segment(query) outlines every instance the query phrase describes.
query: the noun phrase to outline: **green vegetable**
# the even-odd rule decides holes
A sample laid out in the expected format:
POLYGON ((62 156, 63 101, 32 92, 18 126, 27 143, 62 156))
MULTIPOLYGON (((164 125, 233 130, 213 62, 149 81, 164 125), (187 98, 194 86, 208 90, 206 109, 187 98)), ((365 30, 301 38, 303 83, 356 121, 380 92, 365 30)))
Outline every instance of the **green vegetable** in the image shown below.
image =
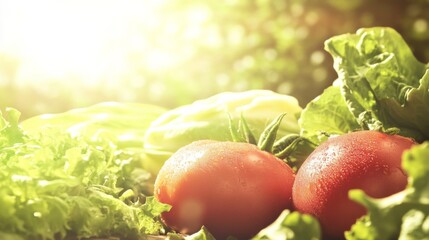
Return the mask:
POLYGON ((317 240, 321 239, 321 229, 319 224, 317 220, 311 216, 306 214, 301 214, 298 212, 292 212, 289 210, 285 210, 274 223, 262 230, 252 239, 255 240, 283 239, 286 240, 317 240))
POLYGON ((2 239, 63 239, 67 237, 77 238, 94 237, 107 237, 114 236, 135 239, 140 235, 149 234, 158 234, 164 231, 163 226, 158 220, 159 214, 170 207, 157 202, 152 197, 146 197, 136 183, 145 178, 134 173, 135 168, 131 165, 133 156, 117 147, 106 139, 100 140, 96 144, 87 142, 81 138, 74 138, 60 129, 52 128, 45 129, 42 133, 29 135, 21 129, 18 123, 19 117, 19 112, 13 109, 7 109, 8 121, 0 115, 0 235, 2 239))
POLYGON ((271 122, 261 134, 261 136, 258 141, 258 145, 257 143, 258 148, 264 151, 272 152, 272 149, 274 145, 278 131, 278 129, 282 121, 286 114, 281 114, 271 122))
POLYGON ((346 34, 334 37, 325 42, 325 49, 334 57, 334 66, 338 74, 338 78, 334 85, 325 90, 322 95, 315 99, 303 110, 300 125, 302 129, 302 135, 310 139, 316 143, 320 143, 326 139, 325 135, 340 134, 361 129, 377 130, 381 129, 396 128, 400 130, 399 134, 413 138, 420 142, 429 138, 429 122, 427 118, 429 114, 429 72, 426 66, 415 58, 407 44, 393 28, 375 28, 361 29, 355 34, 346 34))
POLYGON ((64 113, 54 114, 45 114, 28 119, 22 122, 21 125, 30 135, 38 135, 43 134, 48 128, 61 129, 69 133, 74 137, 82 138, 86 141, 96 145, 107 140, 116 147, 124 151, 133 156, 132 160, 136 166, 143 168, 147 171, 154 173, 159 169, 162 163, 151 158, 143 149, 143 142, 144 136, 150 124, 167 110, 157 106, 147 104, 129 103, 106 102, 83 108, 73 109, 64 113))
POLYGON ((278 116, 271 121, 262 132, 258 140, 257 141, 243 116, 242 115, 238 123, 238 128, 231 119, 231 116, 229 120, 231 136, 234 142, 244 142, 256 145, 259 149, 270 153, 286 162, 291 167, 296 171, 302 164, 306 158, 313 150, 315 146, 312 142, 296 133, 292 133, 279 138, 277 132, 283 119, 286 114, 284 113, 278 116))
POLYGON ((359 129, 360 127, 356 120, 349 110, 345 100, 341 94, 340 88, 335 85, 330 87, 329 87, 318 97, 309 103, 303 111, 299 121, 302 129, 301 131, 301 135, 316 143, 320 143, 327 139, 327 132, 330 135, 337 135, 353 131, 359 129))
POLYGON ((166 111, 164 108, 147 104, 110 102, 106 102, 83 108, 74 109, 64 113, 54 114, 44 114, 22 121, 21 126, 31 134, 43 132, 46 127, 59 128, 66 130, 73 136, 82 137, 89 141, 96 142, 100 139, 107 138, 120 148, 127 148, 134 147, 141 148, 143 145, 143 138, 147 129, 153 120, 166 111))
POLYGON ((247 127, 253 134, 253 138, 258 139, 262 132, 270 122, 281 114, 286 113, 278 129, 278 136, 282 136, 294 133, 299 133, 298 118, 302 109, 294 97, 279 94, 266 90, 251 90, 243 92, 228 92, 219 94, 169 111, 162 115, 152 123, 145 136, 144 143, 145 149, 154 153, 150 156, 158 158, 160 162, 165 161, 169 156, 180 148, 197 140, 208 139, 223 141, 232 141, 229 120, 238 120, 243 116, 246 120, 247 125, 241 127, 245 132, 247 127))
POLYGON ((212 234, 211 234, 207 228, 203 226, 199 231, 191 235, 187 235, 187 236, 179 234, 173 233, 168 233, 167 235, 169 240, 216 240, 212 234))
POLYGON ((381 199, 375 199, 368 196, 360 190, 352 190, 349 194, 350 198, 364 205, 369 210, 368 215, 359 220, 346 235, 347 239, 369 239, 367 240, 375 239, 380 240, 387 239, 414 240, 426 239, 429 235, 429 160, 429 142, 426 142, 405 152, 403 156, 403 167, 409 176, 407 189, 397 194, 381 199))

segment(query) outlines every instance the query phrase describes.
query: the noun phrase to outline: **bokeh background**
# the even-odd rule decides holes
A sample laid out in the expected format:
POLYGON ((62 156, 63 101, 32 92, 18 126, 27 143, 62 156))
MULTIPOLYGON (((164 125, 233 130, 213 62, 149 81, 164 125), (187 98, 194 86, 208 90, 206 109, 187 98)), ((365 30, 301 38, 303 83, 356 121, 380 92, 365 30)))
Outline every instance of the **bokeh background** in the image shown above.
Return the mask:
POLYGON ((106 101, 141 102, 159 105, 171 108, 224 91, 240 91, 260 88, 269 89, 297 97, 302 106, 322 92, 336 77, 331 58, 323 49, 324 41, 334 35, 353 32, 362 27, 387 26, 395 28, 407 41, 420 61, 429 63, 429 0, 272 0, 209 0, 201 1, 179 0, 28 0, 0 0, 0 109, 10 106, 19 109, 25 118, 43 113, 53 113, 106 101))

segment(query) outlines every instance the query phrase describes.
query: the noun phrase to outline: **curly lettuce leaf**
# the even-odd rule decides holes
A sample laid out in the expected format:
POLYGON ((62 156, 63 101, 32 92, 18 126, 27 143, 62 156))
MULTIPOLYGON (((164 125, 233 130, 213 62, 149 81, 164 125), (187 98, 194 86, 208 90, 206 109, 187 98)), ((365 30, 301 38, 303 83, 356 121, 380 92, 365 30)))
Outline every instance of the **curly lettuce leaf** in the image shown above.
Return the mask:
POLYGON ((381 239, 398 239, 417 240, 429 236, 429 157, 429 142, 426 142, 405 152, 403 156, 403 167, 409 176, 407 188, 403 191, 388 197, 380 199, 375 199, 368 196, 361 190, 352 190, 349 195, 351 199, 365 206, 368 210, 368 214, 359 220, 352 227, 350 231, 346 233, 346 238, 355 240, 362 239, 381 239))
POLYGON ((20 125, 19 127, 19 122, 20 112, 13 108, 7 108, 6 111, 9 121, 5 121, 7 120, 2 116, 2 112, 0 110, 0 147, 10 144, 17 143, 21 141, 23 141, 24 136, 22 132, 20 125))
POLYGON ((429 122, 427 118, 429 114, 429 75, 427 67, 416 59, 409 47, 400 35, 394 30, 390 28, 377 27, 358 30, 356 34, 345 34, 333 37, 325 42, 325 48, 332 56, 334 60, 334 67, 338 74, 334 95, 333 90, 325 91, 322 95, 311 102, 303 111, 300 123, 302 133, 311 139, 316 139, 320 132, 325 132, 329 134, 339 134, 351 131, 357 126, 361 129, 379 130, 381 128, 400 128, 399 134, 421 141, 429 138, 429 122), (324 119, 318 121, 314 119, 324 119))
POLYGON ((60 129, 50 128, 39 134, 29 135, 18 126, 19 112, 11 109, 7 111, 10 120, 0 117, 1 126, 0 131, 0 207, 0 237, 7 239, 54 239, 100 237, 114 236, 133 239, 146 234, 158 234, 164 232, 163 226, 158 218, 161 212, 169 210, 169 206, 157 202, 153 199, 147 198, 135 183, 139 181, 133 173, 132 160, 132 155, 118 148, 107 140, 96 144, 87 142, 80 138, 74 138, 60 129), (137 179, 130 179, 133 175, 137 179))

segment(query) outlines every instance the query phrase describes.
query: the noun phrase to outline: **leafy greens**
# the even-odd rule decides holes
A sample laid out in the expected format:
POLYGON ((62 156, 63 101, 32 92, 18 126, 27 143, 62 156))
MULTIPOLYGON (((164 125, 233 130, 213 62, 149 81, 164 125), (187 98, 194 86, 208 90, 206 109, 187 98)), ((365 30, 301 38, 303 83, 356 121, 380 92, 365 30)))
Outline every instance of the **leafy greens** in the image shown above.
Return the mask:
POLYGON ((134 147, 141 148, 143 145, 143 138, 150 124, 157 118, 167 110, 158 106, 146 104, 132 103, 104 102, 89 107, 73 109, 63 113, 53 114, 44 114, 30 118, 22 122, 21 125, 28 133, 35 133, 43 131, 47 127, 63 129, 68 132, 73 136, 77 136, 82 137, 91 142, 96 142, 98 138, 107 138, 120 148, 129 148, 134 147))
POLYGON ((397 32, 390 28, 375 27, 377 28, 359 29, 356 34, 346 34, 333 37, 325 42, 325 49, 334 57, 334 67, 338 74, 338 78, 332 86, 325 90, 323 94, 312 101, 303 111, 300 119, 301 133, 307 137, 318 143, 326 139, 319 133, 340 134, 360 129, 369 129, 373 130, 393 128, 398 128, 401 135, 411 137, 420 142, 429 138, 429 122, 427 118, 429 114, 429 72, 426 66, 415 58, 407 44, 397 32))
POLYGON ((47 128, 40 134, 29 134, 23 131, 18 123, 20 113, 13 109, 7 109, 8 121, 0 114, 0 207, 0 237, 8 239, 61 239, 71 236, 78 238, 116 236, 125 238, 134 239, 143 234, 156 234, 164 232, 163 225, 158 221, 158 217, 161 212, 168 210, 169 206, 160 203, 151 197, 144 196, 141 190, 133 184, 138 179, 130 179, 134 174, 135 167, 132 162, 133 157, 127 151, 122 151, 113 144, 105 139, 96 144, 87 142, 80 138, 76 138, 58 128, 47 128))
POLYGON ((259 232, 252 240, 265 240, 274 239, 297 240, 321 240, 321 230, 320 226, 318 222, 315 218, 310 215, 300 213, 296 211, 292 212, 289 210, 284 210, 281 214, 276 221, 269 226, 259 232))
POLYGON ((51 114, 44 114, 30 118, 22 122, 21 125, 30 135, 40 134, 50 128, 61 129, 72 136, 81 138, 93 145, 102 144, 107 140, 117 148, 133 156, 133 163, 142 168, 154 175, 163 163, 151 157, 143 147, 144 144, 143 139, 151 123, 167 110, 161 107, 149 104, 131 103, 105 102, 88 107, 73 109, 63 113, 51 114))

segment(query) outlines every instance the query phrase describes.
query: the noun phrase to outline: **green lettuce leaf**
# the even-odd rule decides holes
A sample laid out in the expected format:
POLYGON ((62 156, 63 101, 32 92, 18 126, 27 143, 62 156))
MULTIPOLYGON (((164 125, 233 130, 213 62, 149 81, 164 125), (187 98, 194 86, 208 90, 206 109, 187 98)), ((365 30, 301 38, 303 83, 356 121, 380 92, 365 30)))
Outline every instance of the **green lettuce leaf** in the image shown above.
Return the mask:
POLYGON ((399 134, 413 138, 420 142, 429 138, 429 122, 427 118, 429 114, 429 72, 425 65, 417 60, 403 38, 394 30, 390 28, 377 27, 358 30, 356 34, 346 34, 333 37, 325 42, 325 48, 334 58, 334 67, 338 74, 338 78, 334 86, 327 90, 319 97, 314 100, 304 109, 300 122, 302 134, 319 143, 325 139, 318 139, 321 131, 328 134, 340 134, 359 129, 369 129, 374 130, 396 128, 400 130, 399 134))
POLYGON ((346 132, 350 132, 360 128, 360 126, 347 106, 345 101, 341 94, 341 89, 337 86, 331 86, 324 90, 323 94, 319 96, 308 104, 301 114, 300 123, 302 128, 301 135, 316 143, 324 141, 327 136, 323 133, 336 134, 342 134, 346 132), (321 117, 322 115, 328 116, 330 117, 321 117))
POLYGON ((207 228, 203 226, 198 232, 193 234, 189 236, 184 237, 184 240, 216 240, 212 234, 211 234, 207 228))
POLYGON ((249 128, 253 133, 257 140, 265 128, 270 122, 281 114, 286 113, 279 127, 277 135, 280 137, 293 133, 299 133, 298 119, 302 109, 294 97, 280 94, 267 90, 251 90, 242 92, 227 92, 218 94, 171 110, 162 115, 152 123, 147 132, 144 139, 144 144, 146 151, 154 153, 150 156, 157 158, 160 162, 164 162, 169 156, 180 148, 197 140, 207 139, 225 141, 232 141, 229 117, 238 121, 242 116, 245 118, 249 128))
POLYGON ((320 226, 318 222, 315 218, 311 216, 306 214, 302 214, 298 212, 292 212, 289 210, 284 210, 281 214, 276 221, 269 226, 259 232, 256 236, 251 239, 256 240, 268 240, 272 239, 297 240, 321 240, 321 230, 320 226))
POLYGON ((6 113, 9 119, 9 121, 5 121, 7 120, 2 116, 2 112, 0 110, 0 147, 11 144, 16 143, 23 141, 24 135, 22 132, 20 125, 19 127, 19 122, 20 112, 15 109, 11 108, 7 108, 6 113))
POLYGON ((54 239, 100 237, 106 237, 115 236, 124 238, 135 239, 146 234, 155 234, 164 233, 164 228, 158 218, 161 212, 169 210, 169 206, 157 202, 153 199, 145 196, 144 192, 134 183, 147 180, 144 176, 136 175, 132 163, 133 156, 119 148, 107 140, 89 143, 82 138, 73 137, 62 129, 54 128, 48 128, 39 134, 28 134, 18 125, 19 119, 19 112, 10 108, 7 112, 8 120, 0 116, 0 190, 0 237, 7 239, 54 239))
MULTIPOLYGON (((200 230, 197 232, 193 234, 189 235, 185 235, 177 233, 171 232, 168 233, 166 239, 171 240, 216 240, 214 237, 205 226, 202 226, 200 230)), ((235 239, 230 239, 233 240, 235 239)))
MULTIPOLYGON (((136 168, 142 168, 152 174, 152 179, 157 171, 161 167, 162 163, 145 151, 143 147, 144 136, 151 123, 167 110, 164 108, 148 104, 131 103, 105 102, 88 107, 73 109, 63 113, 51 114, 44 114, 27 119, 20 124, 23 129, 28 133, 32 135, 38 135, 43 134, 48 128, 61 129, 75 137, 82 138, 86 141, 96 145, 101 144, 107 140, 111 144, 132 156, 133 163, 136 168)), ((146 186, 148 189, 152 186, 146 186)))
POLYGON ((163 113, 167 110, 158 106, 146 104, 132 103, 104 102, 88 107, 73 109, 63 113, 53 114, 44 114, 30 118, 22 122, 21 125, 26 131, 32 134, 43 132, 48 127, 61 128, 68 132, 73 136, 82 137, 91 142, 95 142, 102 138, 108 138, 111 142, 115 144, 120 148, 136 147, 141 148, 143 145, 143 138, 150 124, 163 113))
POLYGON ((368 209, 368 214, 359 220, 354 224, 349 232, 346 232, 346 239, 370 239, 385 240, 392 239, 411 240, 426 239, 429 235, 429 151, 429 141, 406 151, 403 156, 403 167, 409 176, 407 188, 403 191, 388 197, 380 199, 375 199, 368 196, 361 190, 352 190, 349 194, 350 198, 363 205, 368 209))

